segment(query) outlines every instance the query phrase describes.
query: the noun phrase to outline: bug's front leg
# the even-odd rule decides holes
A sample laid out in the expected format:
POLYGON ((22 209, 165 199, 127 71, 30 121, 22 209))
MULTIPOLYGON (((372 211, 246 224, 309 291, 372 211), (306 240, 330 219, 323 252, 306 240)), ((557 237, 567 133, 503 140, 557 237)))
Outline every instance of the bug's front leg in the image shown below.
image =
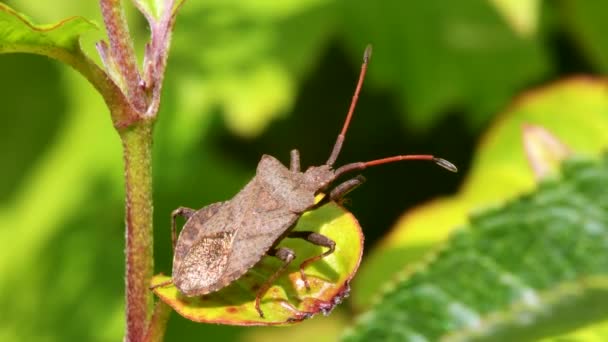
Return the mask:
POLYGON ((266 280, 258 290, 256 294, 255 303, 255 307, 261 318, 265 317, 262 310, 261 311, 260 305, 261 299, 280 274, 284 271, 295 258, 296 256, 294 251, 288 248, 281 247, 279 248, 273 248, 266 253, 269 255, 274 256, 283 261, 283 265, 269 278, 266 280))
POLYGON ((345 181, 341 183, 335 187, 330 191, 329 195, 327 195, 313 206, 310 210, 316 209, 324 205, 330 201, 335 201, 337 202, 343 198, 347 194, 365 182, 367 180, 361 174, 351 179, 345 181))
POLYGON ((176 220, 177 216, 181 216, 185 218, 185 219, 189 219, 196 211, 196 210, 190 208, 184 207, 180 207, 176 209, 171 213, 171 229, 172 245, 173 253, 175 253, 176 243, 177 239, 176 220))
POLYGON ((315 262, 331 254, 335 251, 335 242, 329 238, 321 234, 315 232, 307 231, 294 231, 287 236, 290 238, 299 238, 304 239, 309 242, 316 245, 329 248, 327 251, 322 254, 309 258, 305 260, 300 264, 299 269, 301 276, 302 280, 303 280, 307 290, 310 290, 310 286, 308 282, 307 278, 304 272, 304 268, 310 264, 315 262))
POLYGON ((297 149, 293 149, 290 153, 290 171, 295 172, 300 172, 300 155, 298 150, 297 149))
POLYGON ((330 192, 329 199, 333 201, 337 201, 343 198, 347 194, 365 182, 367 180, 361 174, 351 179, 347 180, 333 188, 330 192))

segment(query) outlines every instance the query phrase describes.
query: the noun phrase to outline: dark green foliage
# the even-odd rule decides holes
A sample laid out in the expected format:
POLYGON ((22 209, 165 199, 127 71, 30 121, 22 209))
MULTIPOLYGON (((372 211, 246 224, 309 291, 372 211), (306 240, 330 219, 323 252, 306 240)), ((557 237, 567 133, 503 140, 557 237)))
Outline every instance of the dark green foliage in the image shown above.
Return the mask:
MULTIPOLYGON (((482 132, 480 124, 490 122, 518 93, 562 78, 574 72, 596 73, 607 68, 605 6, 601 1, 545 1, 533 18, 539 29, 525 34, 516 31, 510 21, 488 1, 344 1, 199 1, 187 1, 177 20, 159 120, 156 125, 154 152, 155 271, 169 273, 171 262, 168 213, 179 205, 198 207, 229 198, 251 177, 261 152, 275 155, 285 162, 292 147, 301 147, 305 165, 324 162, 351 95, 362 50, 368 42, 375 45, 375 54, 342 160, 377 158, 379 153, 430 152, 451 158, 466 176, 472 148, 482 132)), ((0 302, 7 310, 0 328, 0 340, 118 340, 123 333, 124 186, 119 142, 101 97, 78 73, 58 62, 18 54, 0 56, 0 109, 2 166, 0 170, 0 265, 0 302)), ((455 238, 458 243, 496 253, 518 242, 522 257, 506 260, 504 267, 537 267, 538 271, 527 280, 545 295, 544 287, 563 283, 584 290, 586 296, 545 306, 577 317, 556 317, 534 327, 540 336, 555 330, 554 321, 567 322, 592 321, 604 292, 590 293, 594 285, 565 282, 599 265, 587 265, 590 257, 605 261, 605 250, 581 250, 574 242, 557 249, 572 237, 558 232, 568 228, 557 225, 558 234, 550 239, 531 234, 526 241, 512 241, 501 231, 490 237, 491 245, 462 233, 455 238), (524 258, 524 248, 551 249, 559 259, 546 258, 541 268, 533 255, 524 258), (575 272, 557 275, 565 264, 581 261, 575 272)), ((439 194, 457 190, 457 180, 422 165, 405 164, 365 171, 370 182, 353 194, 347 208, 356 213, 366 234, 367 250, 408 207, 439 194)), ((448 283, 459 290, 463 303, 482 313, 491 311, 511 294, 502 287, 487 290, 495 279, 492 266, 473 267, 479 256, 464 256, 456 263, 418 274, 411 282, 430 281, 429 286, 448 283)), ((34 23, 54 23, 72 15, 83 15, 101 24, 98 1, 2 1, 28 14, 34 23)), ((196 324, 173 314, 167 334, 167 341, 201 338, 233 340, 260 330, 196 324)), ((28 42, 55 42, 61 48, 54 57, 69 58, 81 52, 76 44, 79 34, 94 27, 84 19, 75 19, 51 35, 25 33, 28 42)), ((563 135, 575 142, 591 130, 606 131, 605 126, 586 116, 588 111, 572 110, 563 135)), ((513 173, 508 160, 521 148, 512 138, 494 155, 510 173, 487 178, 488 190, 508 186, 513 173)), ((149 32, 144 19, 132 10, 129 19, 140 60, 143 43, 149 32)), ((413 315, 436 335, 453 326, 457 331, 466 323, 439 321, 419 311, 413 315)), ((0 48, 11 52, 14 47, 14 17, 0 19, 0 48)), ((339 331, 347 324, 348 310, 313 320, 339 331)), ((565 215, 559 224, 567 224, 571 212, 594 222, 591 207, 579 202, 575 209, 556 211, 565 215)), ((93 30, 80 43, 89 57, 96 55, 93 43, 106 32, 93 30)), ((447 302, 439 295, 418 303, 428 310, 447 302)), ((536 336, 505 319, 500 322, 527 338, 536 336)), ((578 106, 565 106, 564 111, 589 105, 589 98, 576 95, 578 106)), ((517 222, 513 230, 526 230, 536 221, 517 222)), ((604 145, 599 138, 585 147, 597 151, 604 145)), ((475 219, 486 226, 497 213, 475 219)), ((297 337, 293 329, 281 330, 290 338, 297 337)), ((556 120, 534 117, 539 125, 556 120)), ((543 107, 529 109, 533 113, 547 113, 543 107)), ((540 205, 526 200, 534 209, 540 205)))
POLYGON ((344 341, 413 341, 422 338, 432 341, 448 338, 478 339, 495 341, 499 339, 523 341, 564 332, 608 317, 608 312, 604 309, 608 303, 608 260, 605 256, 608 245, 608 170, 608 156, 599 163, 586 160, 571 160, 564 164, 562 178, 544 181, 535 193, 513 201, 500 208, 492 209, 471 219, 470 225, 457 232, 428 264, 419 268, 405 280, 400 281, 368 312, 362 315, 354 329, 347 336, 344 341))

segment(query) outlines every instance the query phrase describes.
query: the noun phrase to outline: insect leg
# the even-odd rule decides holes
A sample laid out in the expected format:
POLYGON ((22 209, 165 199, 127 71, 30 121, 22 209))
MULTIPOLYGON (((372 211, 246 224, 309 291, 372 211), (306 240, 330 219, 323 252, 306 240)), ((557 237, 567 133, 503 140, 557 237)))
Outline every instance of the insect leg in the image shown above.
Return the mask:
POLYGON ((313 210, 319 208, 327 203, 331 200, 338 201, 344 197, 348 193, 366 181, 365 177, 358 175, 357 177, 347 180, 333 188, 328 195, 327 195, 317 203, 309 210, 313 210))
POLYGON ((149 287, 150 290, 155 290, 153 289, 160 287, 164 287, 173 284, 172 278, 171 280, 165 281, 163 282, 149 287))
POLYGON ((262 297, 267 291, 280 274, 284 271, 295 258, 295 252, 289 248, 281 247, 279 248, 273 248, 267 252, 268 255, 276 257, 283 261, 283 265, 269 278, 266 281, 258 290, 256 294, 255 307, 257 311, 263 319, 264 315, 260 307, 260 302, 262 297))
POLYGON ((341 199, 347 194, 354 189, 365 182, 367 180, 361 175, 359 175, 354 178, 347 180, 333 188, 330 192, 329 197, 330 200, 336 201, 341 199))
POLYGON ((315 232, 307 231, 294 231, 288 234, 288 238, 299 238, 304 239, 313 244, 329 248, 330 249, 322 254, 309 258, 305 260, 300 264, 299 268, 302 280, 303 280, 307 290, 310 290, 310 286, 308 282, 307 278, 304 272, 304 268, 310 264, 319 260, 331 254, 335 251, 335 242, 329 238, 325 236, 315 232))
POLYGON ((190 218, 196 211, 196 210, 190 208, 184 207, 180 207, 176 209, 171 213, 171 232, 172 242, 173 254, 175 251, 176 243, 177 239, 176 222, 176 218, 177 216, 181 216, 185 218, 186 219, 190 218))
POLYGON ((291 149, 290 155, 291 159, 290 160, 290 171, 295 172, 300 172, 300 155, 298 150, 297 149, 293 149, 292 151, 291 149))

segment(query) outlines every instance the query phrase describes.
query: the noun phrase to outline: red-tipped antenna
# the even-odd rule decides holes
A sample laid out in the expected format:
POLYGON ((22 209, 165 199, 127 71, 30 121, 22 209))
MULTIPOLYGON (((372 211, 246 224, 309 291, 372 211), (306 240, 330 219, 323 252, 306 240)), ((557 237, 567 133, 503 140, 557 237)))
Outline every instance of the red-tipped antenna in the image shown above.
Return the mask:
POLYGON ((432 161, 438 165, 448 170, 453 172, 457 172, 457 167, 450 162, 444 159, 435 157, 432 155, 398 155, 396 156, 388 157, 365 162, 357 162, 344 165, 338 168, 335 172, 335 177, 337 178, 344 174, 352 171, 361 170, 371 166, 374 166, 394 162, 406 160, 427 160, 432 161))
MULTIPOLYGON (((453 172, 457 172, 457 167, 450 162, 444 159, 435 157, 432 155, 400 155, 364 162, 358 162, 347 164, 338 168, 335 172, 335 179, 346 173, 357 170, 361 170, 371 166, 406 160, 429 160, 446 169, 453 172)), ((372 52, 372 46, 368 45, 365 50, 359 78, 343 128, 337 138, 329 158, 325 164, 331 167, 335 163, 341 150, 354 110, 356 106, 359 95, 366 73, 368 65, 372 52)))
POLYGON ((332 166, 336 161, 341 150, 345 137, 346 132, 348 129, 359 95, 366 73, 369 60, 370 60, 372 52, 372 46, 368 45, 365 50, 362 64, 358 82, 353 96, 347 116, 345 122, 341 131, 338 136, 329 158, 326 163, 326 165, 332 166))

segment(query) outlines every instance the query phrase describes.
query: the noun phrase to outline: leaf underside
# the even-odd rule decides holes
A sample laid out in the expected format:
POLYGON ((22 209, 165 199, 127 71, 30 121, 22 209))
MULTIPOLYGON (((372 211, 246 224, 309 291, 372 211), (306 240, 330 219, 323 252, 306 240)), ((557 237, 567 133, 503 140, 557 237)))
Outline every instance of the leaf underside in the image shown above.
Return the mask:
MULTIPOLYGON (((285 239, 278 245, 291 248, 297 256, 285 273, 278 278, 262 298, 261 307, 265 317, 260 317, 255 308, 255 292, 282 264, 277 258, 265 257, 253 268, 238 280, 217 292, 197 297, 187 297, 181 294, 175 286, 157 287, 154 291, 160 299, 177 311, 179 314, 192 321, 233 325, 275 325, 292 323, 304 320, 319 312, 327 314, 349 294, 349 283, 358 268, 363 248, 363 235, 356 219, 347 211, 333 202, 316 210, 303 215, 294 230, 314 231, 329 237, 336 242, 336 252, 308 266, 305 270, 311 289, 307 292, 299 272, 299 265, 303 260, 323 253, 326 249, 298 239, 285 239)), ((158 275, 152 279, 152 285, 161 283, 170 279, 168 276, 158 275)))
POLYGON ((544 181, 535 193, 520 198, 500 208, 492 210, 472 218, 469 227, 456 233, 428 265, 415 271, 393 286, 371 310, 362 316, 345 337, 346 341, 396 340, 404 341, 413 340, 419 341, 456 340, 525 341, 558 334, 608 318, 608 242, 608 156, 599 165, 592 161, 570 160, 564 164, 561 178, 544 181))

